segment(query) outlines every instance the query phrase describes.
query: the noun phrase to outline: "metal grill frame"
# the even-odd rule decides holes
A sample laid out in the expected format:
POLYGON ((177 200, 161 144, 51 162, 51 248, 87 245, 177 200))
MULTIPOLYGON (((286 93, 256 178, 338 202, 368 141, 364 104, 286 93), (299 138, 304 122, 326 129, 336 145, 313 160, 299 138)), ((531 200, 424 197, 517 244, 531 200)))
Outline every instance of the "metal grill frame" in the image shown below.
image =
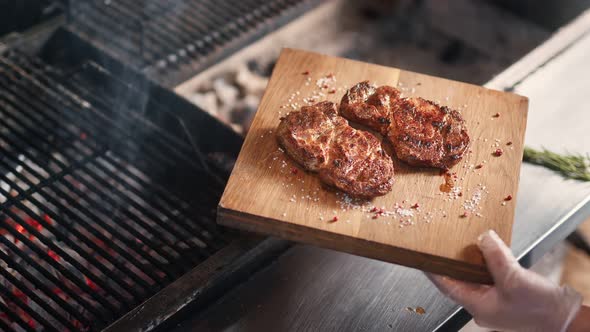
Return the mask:
MULTIPOLYGON (((81 245, 92 249, 99 253, 108 257, 106 252, 74 228, 63 230, 57 229, 39 214, 22 203, 23 199, 29 199, 37 208, 44 204, 35 196, 36 192, 43 191, 45 199, 52 204, 52 208, 42 211, 55 221, 62 217, 60 213, 79 220, 83 225, 88 225, 80 216, 102 220, 108 212, 107 208, 95 203, 99 211, 90 210, 79 205, 75 213, 63 204, 75 204, 75 198, 84 197, 84 200, 95 200, 88 197, 70 182, 64 179, 64 175, 75 178, 96 194, 102 194, 107 204, 117 204, 116 200, 108 196, 105 191, 109 184, 105 179, 117 179, 125 184, 125 189, 137 196, 145 198, 133 185, 122 178, 120 172, 137 182, 142 182, 142 179, 125 168, 111 155, 104 153, 107 149, 116 152, 122 148, 103 138, 109 135, 100 136, 100 131, 104 126, 85 117, 87 113, 94 109, 108 112, 108 101, 102 100, 85 88, 86 84, 72 75, 65 81, 59 79, 53 71, 44 71, 44 63, 20 63, 12 74, 17 75, 21 66, 31 66, 30 72, 41 76, 35 84, 54 87, 50 92, 62 94, 54 96, 66 104, 61 106, 77 109, 76 113, 61 113, 48 100, 35 98, 35 91, 30 89, 18 89, 20 85, 9 81, 3 76, 0 80, 0 85, 4 89, 0 92, 1 110, 5 125, 12 129, 10 137, 0 132, 0 137, 27 157, 35 158, 30 149, 46 154, 50 152, 44 143, 54 134, 51 144, 59 144, 64 154, 70 157, 67 163, 54 158, 53 163, 57 163, 60 169, 53 173, 41 174, 34 168, 19 161, 18 157, 8 152, 0 162, 0 167, 4 169, 13 169, 15 164, 22 164, 26 171, 34 176, 34 181, 18 174, 16 175, 27 187, 21 188, 7 177, 5 173, 0 174, 0 178, 11 183, 19 195, 15 198, 8 197, 9 193, 0 188, 0 193, 8 198, 4 205, 14 205, 29 216, 37 220, 50 232, 61 236, 70 247, 80 253, 85 252, 81 245), (61 130, 55 130, 63 116, 76 117, 86 121, 82 125, 89 135, 81 140, 78 131, 65 127, 61 130), (38 132, 33 132, 30 136, 24 135, 31 126, 37 126, 38 132), (84 169, 91 181, 76 172, 84 169), (79 237, 79 243, 69 239, 71 235, 79 237), (92 103, 87 109, 84 103, 92 103), (104 165, 112 165, 111 169, 104 165), (62 208, 55 212, 56 207, 62 208), (56 194, 58 199, 51 196, 56 194), (18 108, 21 112, 15 112, 18 108)), ((234 261, 260 242, 260 238, 230 237, 227 245, 204 240, 215 251, 199 255, 199 251, 193 251, 193 255, 184 256, 177 243, 165 243, 181 258, 183 269, 162 269, 168 272, 161 279, 148 270, 146 274, 155 282, 151 285, 130 273, 138 288, 132 290, 124 281, 116 282, 116 288, 103 281, 100 276, 87 269, 67 253, 15 213, 6 208, 4 212, 24 227, 29 234, 43 240, 43 244, 55 251, 61 257, 94 281, 100 287, 109 292, 106 299, 93 293, 93 300, 102 304, 104 310, 94 310, 89 302, 68 289, 68 295, 78 302, 86 305, 93 313, 99 327, 113 321, 113 312, 129 312, 120 322, 129 324, 136 317, 144 317, 142 321, 136 323, 149 325, 155 327, 189 304, 193 307, 199 303, 204 304, 206 300, 214 298, 213 294, 223 292, 228 285, 222 287, 216 280, 236 281, 240 273, 235 273, 223 276, 225 265, 230 265, 234 271, 253 268, 256 264, 234 261), (131 309, 136 308, 145 298, 146 293, 169 299, 169 293, 178 289, 178 285, 191 276, 199 276, 199 282, 193 281, 183 287, 190 287, 194 291, 178 293, 172 298, 184 301, 164 307, 161 300, 154 304, 158 308, 157 317, 150 318, 136 313, 131 316, 131 309), (119 302, 111 303, 111 296, 122 291, 128 293, 128 298, 119 298, 119 302), (180 279, 178 278, 190 269, 190 272, 180 279), (164 287, 173 280, 173 284, 164 287), (216 266, 212 271, 210 266, 216 266)), ((158 128, 137 114, 118 112, 124 120, 142 123, 142 128, 157 132, 163 141, 175 143, 179 151, 166 151, 180 156, 192 153, 189 139, 188 145, 158 128)), ((150 200, 154 205, 162 208, 158 210, 179 223, 180 231, 173 227, 165 230, 182 239, 182 231, 190 231, 194 226, 169 214, 168 207, 174 204, 169 191, 151 185, 150 190, 164 194, 162 200, 150 200)), ((76 286, 92 294, 92 289, 75 275, 55 262, 51 262, 51 257, 24 235, 11 229, 11 234, 29 247, 40 257, 44 257, 55 268, 75 282, 76 286)), ((37 288, 47 294, 52 301, 67 309, 68 313, 77 318, 83 323, 90 323, 68 303, 50 292, 49 286, 34 276, 26 269, 21 269, 20 274, 28 280, 34 280, 37 288)), ((31 300, 40 302, 44 311, 63 321, 62 328, 76 329, 69 321, 59 312, 44 303, 35 292, 24 287, 24 292, 31 300)), ((157 222, 158 216, 127 198, 126 203, 133 205, 136 210, 143 210, 141 215, 157 222)), ((14 321, 20 322, 25 330, 29 329, 24 321, 17 315, 4 305, 0 305, 0 310, 5 310, 14 321)), ((110 268, 92 258, 84 258, 91 260, 103 276, 110 272, 110 268)), ((16 288, 26 286, 5 271, 0 271, 16 288)), ((183 161, 192 168, 208 167, 196 158, 183 161)), ((133 212, 126 211, 127 216, 155 232, 159 231, 147 225, 133 212)), ((19 267, 19 263, 4 253, 0 253, 0 259, 15 267, 19 267)), ((42 275, 55 285, 60 285, 58 280, 39 266, 42 275)), ((159 148, 156 144, 147 144, 137 149, 148 150, 169 148, 168 144, 159 148)), ((4 237, 0 237, 0 242, 18 253, 18 248, 4 237)), ((129 273, 130 269, 112 260, 111 267, 129 273)), ((34 312, 30 316, 42 324, 53 325, 34 312)), ((123 141, 132 147, 139 145, 136 141, 117 136, 119 142, 123 141)), ((7 63, 5 58, 0 58, 0 67, 7 71, 14 64, 7 63)), ((256 259, 266 258, 269 250, 257 250, 256 259)), ((207 177, 219 190, 223 190, 223 184, 211 177, 207 177)), ((120 254, 129 260, 133 259, 123 248, 118 247, 120 254)), ((158 252, 163 258, 174 259, 168 251, 158 252)), ((125 231, 141 237, 142 235, 127 227, 125 231)), ((30 264, 35 264, 31 258, 25 256, 21 258, 30 264)), ((155 267, 159 261, 148 258, 155 267)), ((166 160, 159 159, 157 165, 165 164, 166 160)), ((117 331, 117 322, 109 328, 117 331)), ((25 303, 16 303, 20 308, 25 308, 25 303)), ((207 232, 215 232, 215 229, 207 228, 207 232)), ((114 128, 121 123, 110 123, 114 128)), ((91 233, 100 237, 100 232, 91 233)), ((165 91, 158 91, 166 96, 165 91)), ((103 236, 102 240, 110 241, 103 236)), ((101 116, 99 112, 93 116, 101 116)), ((142 266, 134 266, 140 270, 142 266)), ((145 242, 151 241, 144 237, 145 242)), ((31 79, 27 84, 35 81, 31 79)), ((121 226, 125 224, 121 219, 121 226)))
POLYGON ((203 0, 199 1, 179 0, 169 0, 170 8, 156 0, 148 2, 147 6, 142 6, 134 0, 129 0, 119 3, 111 2, 106 6, 104 1, 91 0, 77 1, 71 0, 66 2, 67 29, 109 56, 143 74, 162 85, 171 88, 194 76, 211 65, 232 54, 237 50, 286 24, 298 16, 320 4, 322 0, 248 0, 240 2, 203 0), (186 6, 191 15, 177 17, 183 24, 172 24, 167 14, 175 10, 175 6, 186 6), (115 35, 123 36, 120 41, 115 35), (146 23, 149 17, 153 23, 146 23), (107 25, 111 31, 104 30, 107 25), (135 34, 128 32, 134 30, 135 34))

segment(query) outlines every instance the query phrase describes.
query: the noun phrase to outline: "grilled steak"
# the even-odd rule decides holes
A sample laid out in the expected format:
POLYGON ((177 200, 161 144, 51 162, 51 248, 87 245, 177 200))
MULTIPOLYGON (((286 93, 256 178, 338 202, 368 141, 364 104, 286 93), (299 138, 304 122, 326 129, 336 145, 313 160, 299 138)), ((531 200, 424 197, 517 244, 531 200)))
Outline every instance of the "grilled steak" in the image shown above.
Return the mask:
POLYGON ((382 149, 380 140, 371 133, 357 130, 349 126, 347 121, 338 115, 336 105, 330 102, 323 102, 310 106, 303 107, 298 111, 292 112, 282 119, 277 132, 278 141, 292 158, 310 171, 319 173, 320 179, 324 182, 354 196, 367 197, 373 197, 383 195, 390 191, 393 183, 393 162, 382 149))
POLYGON ((400 100, 400 92, 395 88, 388 86, 382 86, 378 88, 370 85, 368 81, 363 81, 350 88, 342 99, 340 109, 342 115, 351 121, 364 125, 377 131, 384 135, 387 133, 391 119, 391 108, 400 100))
POLYGON ((407 98, 401 100, 394 108, 392 114, 392 122, 387 133, 387 137, 392 144, 397 157, 410 165, 432 167, 447 169, 453 166, 461 159, 467 148, 470 140, 465 127, 463 118, 459 112, 421 98, 407 98))
POLYGON ((393 146, 397 158, 411 165, 447 169, 451 167, 461 159, 466 150, 470 140, 460 113, 449 108, 421 98, 402 98, 398 90, 389 86, 374 87, 365 81, 357 84, 347 91, 341 102, 340 113, 349 120, 362 124, 385 135, 393 146))

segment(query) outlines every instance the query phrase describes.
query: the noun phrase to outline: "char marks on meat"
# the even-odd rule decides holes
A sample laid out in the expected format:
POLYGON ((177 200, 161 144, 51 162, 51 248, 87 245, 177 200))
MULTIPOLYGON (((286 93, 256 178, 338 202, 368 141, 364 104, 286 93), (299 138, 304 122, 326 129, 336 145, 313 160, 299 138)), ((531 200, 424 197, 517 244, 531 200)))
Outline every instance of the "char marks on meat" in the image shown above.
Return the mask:
POLYGON ((326 183, 354 196, 365 197, 373 197, 383 195, 390 191, 392 187, 394 170, 392 159, 383 151, 380 140, 371 133, 352 128, 345 119, 338 115, 336 104, 329 102, 323 102, 310 106, 302 107, 301 110, 292 112, 282 119, 277 132, 278 141, 292 158, 310 171, 318 172, 321 180, 326 183))
POLYGON ((449 108, 421 98, 402 98, 398 90, 389 86, 374 87, 365 81, 357 84, 347 91, 341 102, 340 113, 351 121, 359 123, 379 132, 389 140, 393 147, 397 158, 413 166, 432 167, 447 169, 453 166, 460 160, 467 149, 470 140, 461 115, 458 111, 449 108))

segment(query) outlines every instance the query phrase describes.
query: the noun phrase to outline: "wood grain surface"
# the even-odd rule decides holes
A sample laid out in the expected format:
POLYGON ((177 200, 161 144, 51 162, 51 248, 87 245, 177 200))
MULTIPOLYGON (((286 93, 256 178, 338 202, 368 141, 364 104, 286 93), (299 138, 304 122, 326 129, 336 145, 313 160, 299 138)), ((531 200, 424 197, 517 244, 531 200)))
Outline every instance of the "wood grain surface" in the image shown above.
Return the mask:
POLYGON ((264 96, 218 207, 218 222, 222 224, 369 257, 476 282, 491 282, 482 258, 476 247, 477 236, 487 229, 494 229, 506 242, 510 243, 526 121, 528 101, 525 97, 397 69, 291 49, 284 49, 277 63, 264 96), (341 193, 322 186, 316 174, 305 172, 278 148, 275 133, 280 117, 301 106, 323 100, 339 102, 346 89, 364 79, 376 84, 397 86, 405 96, 421 96, 459 110, 464 116, 471 139, 471 152, 449 172, 456 173, 452 193, 441 192, 440 187, 445 181, 439 170, 409 167, 393 159, 396 167, 395 183, 391 193, 367 202, 352 202, 341 193), (498 158, 492 154, 498 147, 504 151, 498 158), (385 214, 379 215, 373 212, 375 208, 386 210, 385 214), (509 195, 513 197, 509 202, 504 199, 509 195), (417 202, 420 207, 412 208, 417 202))

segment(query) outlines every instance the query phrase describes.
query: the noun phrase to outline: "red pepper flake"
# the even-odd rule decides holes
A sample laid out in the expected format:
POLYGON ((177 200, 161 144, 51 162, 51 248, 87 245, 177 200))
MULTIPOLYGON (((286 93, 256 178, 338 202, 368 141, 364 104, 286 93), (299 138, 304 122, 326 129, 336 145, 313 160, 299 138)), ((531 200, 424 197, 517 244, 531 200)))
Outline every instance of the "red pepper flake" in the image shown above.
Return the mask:
POLYGON ((329 85, 325 84, 321 87, 325 89, 329 88, 329 85))
POLYGON ((514 142, 510 141, 506 143, 507 146, 511 146, 513 143, 514 142))
POLYGON ((308 71, 306 71, 301 74, 305 75, 309 75, 311 73, 308 71))
POLYGON ((464 213, 459 217, 463 218, 467 218, 469 215, 470 214, 466 211, 464 211, 464 213))
POLYGON ((80 135, 80 139, 85 140, 87 139, 87 134, 85 132, 81 132, 80 135))
POLYGON ((378 218, 378 214, 376 214, 372 216, 372 219, 377 219, 378 218))
POLYGON ((499 118, 500 117, 500 113, 497 113, 492 116, 495 118, 499 118))
POLYGON ((336 93, 336 89, 332 89, 327 93, 331 94, 335 94, 336 93))
POLYGON ((419 207, 419 203, 415 203, 415 204, 410 207, 414 209, 420 208, 419 207))
POLYGON ((494 156, 498 157, 502 155, 503 154, 503 150, 501 149, 496 149, 493 153, 494 156))
POLYGON ((378 211, 378 208, 377 207, 373 207, 370 211, 372 213, 378 211))
POLYGON ((337 222, 338 221, 338 217, 336 216, 334 216, 331 221, 332 222, 337 222))
POLYGON ((483 164, 479 164, 475 166, 475 169, 479 169, 483 168, 484 165, 483 164))
POLYGON ((298 174, 298 169, 296 168, 292 168, 291 173, 295 175, 296 174, 298 174))
POLYGON ((512 200, 512 196, 510 195, 509 195, 505 197, 504 200, 504 201, 508 201, 512 200))
POLYGON ((460 191, 458 194, 459 197, 462 197, 463 195, 462 191, 461 193, 460 191))

